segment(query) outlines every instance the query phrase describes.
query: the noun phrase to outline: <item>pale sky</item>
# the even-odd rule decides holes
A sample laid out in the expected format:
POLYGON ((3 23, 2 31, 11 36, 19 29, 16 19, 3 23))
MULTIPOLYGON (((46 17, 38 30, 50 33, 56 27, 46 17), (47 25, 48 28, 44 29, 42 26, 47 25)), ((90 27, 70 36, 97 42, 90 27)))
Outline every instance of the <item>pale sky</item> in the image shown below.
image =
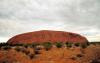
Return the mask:
POLYGON ((90 41, 100 41, 100 0, 0 0, 0 42, 5 42, 10 38, 18 34, 24 33, 27 32, 35 31, 40 30, 54 30, 70 32, 78 33, 84 36, 90 41))

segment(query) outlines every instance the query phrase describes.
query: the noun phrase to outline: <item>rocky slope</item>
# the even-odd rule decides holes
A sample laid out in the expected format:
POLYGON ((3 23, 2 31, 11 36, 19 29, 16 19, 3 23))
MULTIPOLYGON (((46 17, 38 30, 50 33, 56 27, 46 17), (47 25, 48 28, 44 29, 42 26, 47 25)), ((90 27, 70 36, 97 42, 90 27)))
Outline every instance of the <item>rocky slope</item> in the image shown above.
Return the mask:
POLYGON ((69 32, 59 31, 45 30, 41 30, 43 31, 38 31, 26 33, 17 35, 8 40, 8 43, 12 44, 25 43, 23 44, 27 43, 31 43, 29 44, 33 43, 37 43, 50 42, 54 43, 55 42, 70 42, 77 43, 75 42, 83 43, 87 43, 88 41, 86 38, 78 34, 69 32))

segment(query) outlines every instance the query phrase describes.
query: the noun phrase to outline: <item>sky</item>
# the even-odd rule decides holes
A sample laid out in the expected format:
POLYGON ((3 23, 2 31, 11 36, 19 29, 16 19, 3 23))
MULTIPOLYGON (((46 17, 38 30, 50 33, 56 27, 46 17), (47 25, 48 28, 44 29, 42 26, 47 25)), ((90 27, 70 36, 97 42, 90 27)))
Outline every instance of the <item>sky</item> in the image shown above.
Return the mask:
POLYGON ((29 32, 41 30, 57 30, 69 32, 72 32, 80 34, 84 36, 90 41, 100 41, 100 23, 100 0, 0 0, 0 42, 5 42, 10 38, 18 34, 25 33, 25 32, 29 32))

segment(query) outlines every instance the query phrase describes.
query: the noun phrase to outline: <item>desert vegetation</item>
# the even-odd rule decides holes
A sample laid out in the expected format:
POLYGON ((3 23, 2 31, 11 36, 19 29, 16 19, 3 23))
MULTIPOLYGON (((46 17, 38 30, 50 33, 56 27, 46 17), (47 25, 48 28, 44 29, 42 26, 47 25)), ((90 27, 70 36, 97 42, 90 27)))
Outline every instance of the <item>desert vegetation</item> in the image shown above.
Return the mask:
POLYGON ((90 43, 84 44, 78 43, 64 42, 66 43, 60 42, 54 42, 56 43, 49 42, 45 42, 41 44, 36 43, 30 44, 15 44, 11 45, 13 44, 4 43, 0 43, 0 63, 34 63, 32 62, 37 63, 47 63, 51 62, 56 63, 100 63, 100 43, 90 43))

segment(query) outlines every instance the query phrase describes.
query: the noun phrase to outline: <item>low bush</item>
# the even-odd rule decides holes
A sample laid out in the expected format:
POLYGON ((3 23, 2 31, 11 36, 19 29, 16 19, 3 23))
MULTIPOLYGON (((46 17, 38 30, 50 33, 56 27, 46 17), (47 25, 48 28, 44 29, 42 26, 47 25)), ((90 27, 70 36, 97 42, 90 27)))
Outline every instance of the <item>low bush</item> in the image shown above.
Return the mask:
POLYGON ((8 50, 12 48, 9 46, 3 46, 4 51, 5 50, 8 50))
POLYGON ((40 51, 36 50, 34 50, 35 55, 36 54, 40 54, 40 51))
POLYGON ((34 54, 29 54, 30 59, 33 59, 34 58, 34 54))
POLYGON ((56 42, 55 44, 57 48, 61 48, 63 45, 63 43, 61 42, 56 42))
POLYGON ((68 47, 72 47, 72 43, 70 42, 66 42, 66 46, 68 47))
POLYGON ((45 42, 43 45, 47 51, 52 47, 52 44, 49 42, 45 42))
POLYGON ((88 47, 87 46, 86 44, 82 44, 81 46, 83 49, 88 47))
POLYGON ((84 55, 80 54, 75 55, 80 58, 80 57, 84 57, 82 56, 84 55))
POLYGON ((18 47, 17 47, 14 49, 18 52, 22 50, 18 47))
POLYGON ((25 51, 23 52, 27 55, 30 54, 30 51, 25 51))
POLYGON ((80 45, 80 43, 75 43, 74 45, 77 47, 81 46, 80 45))

